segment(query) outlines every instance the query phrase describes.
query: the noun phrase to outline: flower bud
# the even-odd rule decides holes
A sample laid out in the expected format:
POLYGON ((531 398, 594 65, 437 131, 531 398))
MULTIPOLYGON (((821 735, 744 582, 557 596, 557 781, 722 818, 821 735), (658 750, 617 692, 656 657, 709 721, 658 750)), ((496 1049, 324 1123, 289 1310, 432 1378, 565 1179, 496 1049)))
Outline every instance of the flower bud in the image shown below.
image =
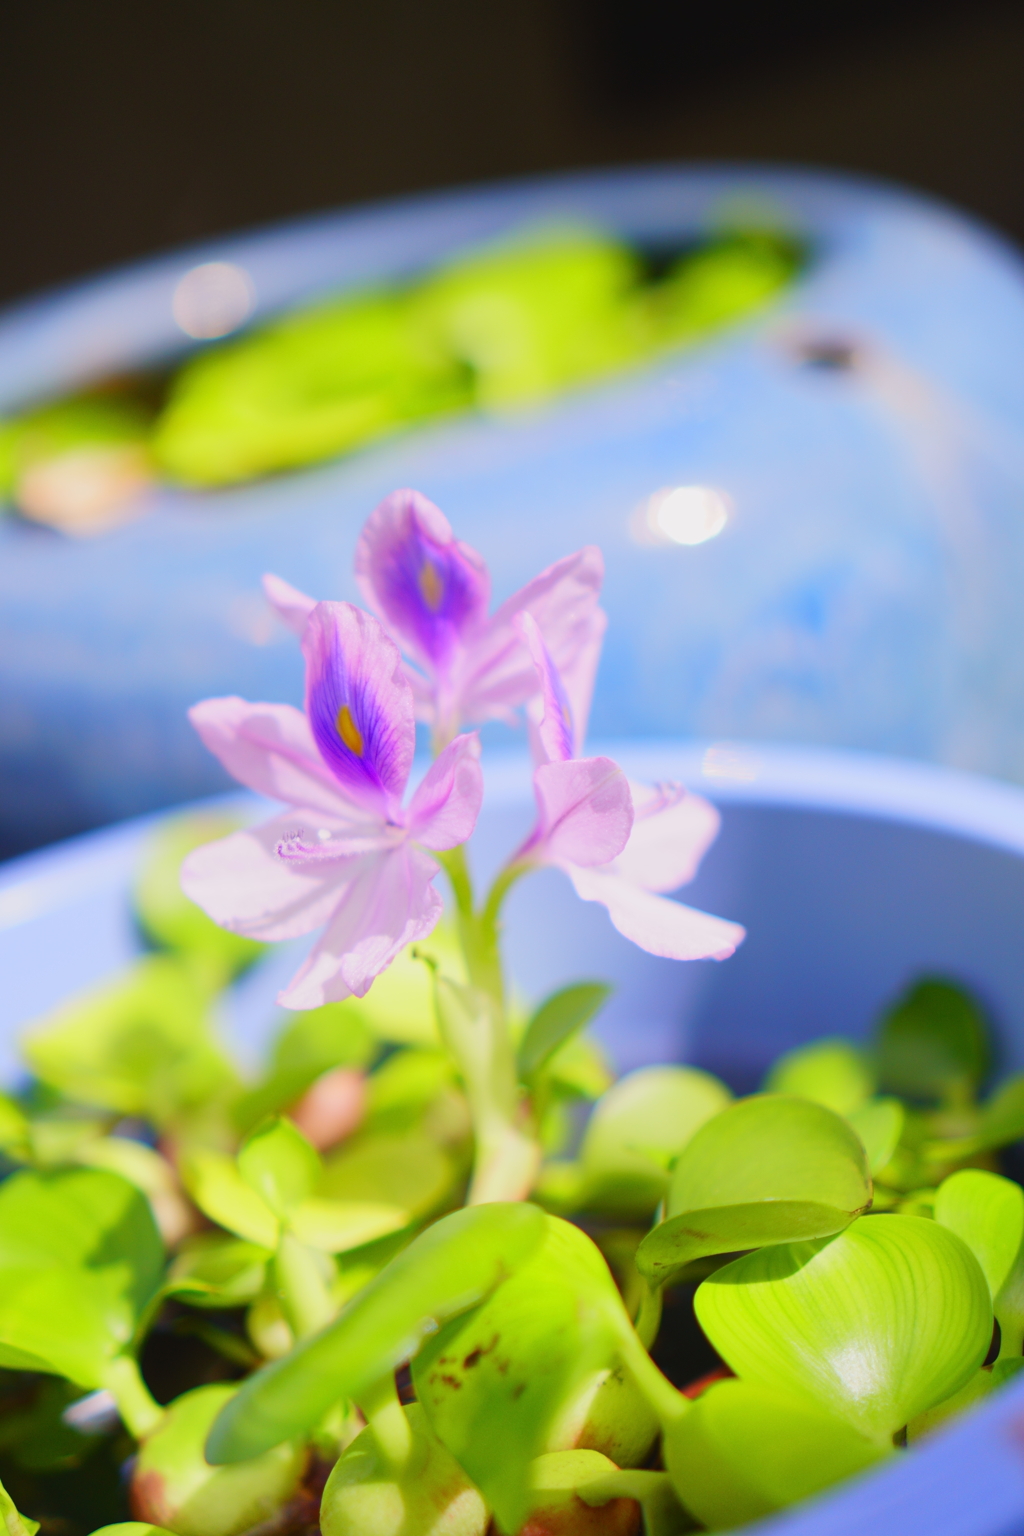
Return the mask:
POLYGON ((293 1495, 306 1465, 306 1449, 289 1444, 281 1445, 253 1459, 231 1465, 212 1467, 203 1455, 207 1436, 217 1414, 238 1389, 232 1385, 209 1385, 185 1393, 171 1404, 155 1431, 141 1444, 130 1490, 131 1509, 136 1520, 172 1529, 178 1536, 233 1536, 273 1516, 293 1495))
POLYGON ((447 1449, 429 1432, 421 1408, 415 1403, 404 1409, 414 1438, 409 1458, 399 1470, 384 1457, 371 1427, 361 1432, 334 1466, 325 1488, 320 1513, 320 1526, 323 1536, 439 1536, 485 1536, 491 1516, 482 1496, 447 1449))

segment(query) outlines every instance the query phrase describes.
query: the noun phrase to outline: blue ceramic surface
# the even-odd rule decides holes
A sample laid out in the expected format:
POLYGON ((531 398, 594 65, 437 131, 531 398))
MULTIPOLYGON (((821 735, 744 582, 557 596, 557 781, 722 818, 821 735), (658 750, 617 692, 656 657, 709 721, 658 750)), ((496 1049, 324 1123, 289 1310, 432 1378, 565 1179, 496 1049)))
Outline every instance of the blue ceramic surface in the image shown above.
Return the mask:
POLYGON ((578 217, 645 241, 690 236, 730 210, 766 209, 809 237, 817 255, 805 277, 763 314, 702 346, 511 418, 474 417, 426 427, 317 469, 207 496, 164 490, 142 521, 83 544, 0 518, 0 847, 10 850, 218 788, 224 781, 184 724, 185 706, 208 693, 298 700, 302 680, 295 641, 267 617, 257 585, 266 568, 321 596, 355 597, 350 558, 360 523, 381 495, 403 483, 423 488, 492 564, 499 598, 582 542, 601 543, 608 562, 609 635, 594 708, 594 733, 610 736, 710 736, 792 740, 892 752, 1024 780, 1024 368, 1024 278, 1018 258, 994 236, 938 204, 882 185, 789 170, 667 169, 599 174, 415 199, 186 250, 23 307, 0 321, 0 410, 109 370, 167 358, 185 345, 170 313, 174 284, 194 263, 218 258, 246 267, 257 291, 256 318, 294 300, 418 268, 472 242, 550 217, 578 217), (629 534, 631 510, 651 491, 676 484, 710 484, 731 496, 735 514, 720 536, 700 546, 642 547, 629 534), (806 343, 852 344, 853 368, 838 371, 801 362, 806 343))
MULTIPOLYGON (((632 775, 648 779, 680 777, 721 803, 724 827, 685 899, 748 924, 749 939, 729 962, 682 965, 647 957, 616 934, 602 909, 578 901, 564 877, 550 871, 517 887, 508 904, 508 930, 513 977, 528 996, 582 975, 612 979, 618 988, 599 1030, 621 1067, 679 1057, 719 1069, 738 1089, 749 1088, 779 1050, 826 1032, 863 1036, 880 1007, 913 977, 930 970, 961 978, 984 998, 1000 1028, 1001 1070, 1024 1068, 1024 791, 964 774, 859 755, 753 746, 723 751, 663 744, 609 746, 632 775)), ((126 891, 152 818, 96 833, 10 863, 0 875, 0 1078, 15 1071, 13 1043, 19 1025, 72 990, 112 972, 137 952, 126 891)), ((770 1522, 765 1530, 788 1536, 1003 1536, 1024 1529, 1024 1382, 883 1470, 770 1522)), ((492 760, 476 850, 481 866, 495 866, 532 817, 528 763, 518 757, 492 760)), ((294 966, 305 944, 278 948, 234 990, 224 1028, 251 1059, 272 1029, 275 990, 294 966)))

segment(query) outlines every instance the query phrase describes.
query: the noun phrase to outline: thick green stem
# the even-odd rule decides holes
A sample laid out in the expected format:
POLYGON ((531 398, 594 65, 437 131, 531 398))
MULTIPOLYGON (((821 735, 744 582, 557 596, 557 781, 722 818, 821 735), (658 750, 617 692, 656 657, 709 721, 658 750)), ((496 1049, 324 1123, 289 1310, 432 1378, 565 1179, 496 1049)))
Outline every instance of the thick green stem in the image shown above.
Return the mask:
POLYGON ((382 1457, 396 1473, 407 1469, 413 1453, 414 1441, 408 1419, 398 1397, 394 1376, 389 1373, 365 1393, 359 1405, 375 1438, 382 1457))
POLYGON ((577 1486, 576 1492, 583 1502, 592 1507, 599 1507, 614 1499, 629 1498, 640 1503, 643 1511, 645 1536, 679 1536, 680 1532, 691 1530, 694 1524, 680 1505, 668 1472, 623 1468, 577 1486))
POLYGON ((106 1370, 103 1384, 113 1397, 121 1418, 129 1432, 138 1440, 142 1440, 157 1428, 165 1412, 152 1396, 144 1382, 136 1360, 132 1356, 122 1354, 111 1361, 106 1370))
POLYGON ((273 1261, 273 1279, 285 1317, 297 1341, 317 1332, 331 1320, 335 1312, 322 1271, 319 1256, 287 1231, 282 1237, 273 1261))
POLYGON ((634 1322, 636 1332, 645 1349, 649 1349, 656 1339, 661 1321, 663 1305, 663 1290, 661 1286, 653 1287, 641 1276, 642 1288, 640 1302, 634 1322))
POLYGON ((651 1359, 631 1325, 621 1328, 618 1349, 621 1362, 665 1429, 679 1420, 691 1408, 688 1399, 676 1390, 651 1359))

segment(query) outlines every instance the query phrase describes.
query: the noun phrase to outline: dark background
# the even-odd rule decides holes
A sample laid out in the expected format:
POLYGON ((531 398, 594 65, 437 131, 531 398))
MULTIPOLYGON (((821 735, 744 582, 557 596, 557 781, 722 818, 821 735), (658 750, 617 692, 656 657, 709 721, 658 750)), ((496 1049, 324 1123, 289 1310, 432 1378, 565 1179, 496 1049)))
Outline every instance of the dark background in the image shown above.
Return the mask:
POLYGON ((755 159, 851 168, 908 182, 954 200, 1024 242, 1024 3, 810 0, 673 0, 208 0, 4 0, 0 10, 0 302, 84 272, 206 235, 307 211, 416 189, 603 163, 673 159, 755 159))

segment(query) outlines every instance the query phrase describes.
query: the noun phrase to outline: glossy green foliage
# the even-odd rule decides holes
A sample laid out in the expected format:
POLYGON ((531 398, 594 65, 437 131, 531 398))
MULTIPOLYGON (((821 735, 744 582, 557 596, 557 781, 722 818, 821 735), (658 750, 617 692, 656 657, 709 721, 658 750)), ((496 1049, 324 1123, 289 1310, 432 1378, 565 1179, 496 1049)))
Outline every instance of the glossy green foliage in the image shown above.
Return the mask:
POLYGON ((233 1109, 233 1121, 243 1133, 249 1131, 265 1117, 279 1112, 294 1104, 311 1084, 325 1073, 339 1067, 366 1068, 378 1051, 378 1043, 361 1009, 350 1000, 286 1016, 286 1022, 275 1040, 267 1074, 262 1081, 239 1097, 233 1109))
POLYGON ((904 1108, 899 1100, 891 1098, 872 1098, 846 1113, 846 1117, 852 1125, 865 1149, 869 1171, 873 1178, 885 1169, 895 1154, 904 1130, 906 1116, 904 1108))
POLYGON ((807 255, 792 237, 771 229, 722 230, 704 239, 652 281, 642 258, 621 243, 586 228, 535 229, 462 254, 417 281, 367 293, 350 293, 272 322, 241 337, 196 349, 177 370, 156 420, 147 393, 122 386, 30 410, 0 424, 0 496, 16 495, 18 480, 32 466, 76 451, 121 447, 137 452, 140 472, 154 464, 173 480, 204 486, 224 485, 302 465, 361 447, 416 420, 475 407, 506 410, 639 364, 662 349, 691 343, 760 309, 797 275, 807 255))
POLYGON ((183 894, 180 882, 181 861, 194 847, 223 838, 236 829, 238 823, 228 818, 191 814, 166 820, 150 840, 132 892, 136 915, 145 934, 157 947, 175 952, 189 961, 212 986, 222 986, 262 954, 267 946, 219 926, 183 894))
POLYGON ((212 1422, 237 1391, 233 1385, 209 1385, 187 1392, 175 1400, 154 1432, 142 1444, 132 1473, 132 1511, 181 1536, 234 1536, 275 1516, 295 1489, 307 1462, 305 1446, 282 1444, 241 1465, 214 1468, 208 1464, 202 1451, 212 1422))
POLYGON ((183 1161, 183 1176, 192 1197, 205 1214, 238 1237, 267 1250, 276 1249, 286 1231, 310 1247, 327 1252, 338 1252, 357 1247, 407 1226, 415 1213, 405 1205, 383 1197, 380 1188, 350 1188, 348 1193, 323 1193, 331 1187, 316 1151, 288 1119, 279 1117, 265 1122, 248 1137, 236 1159, 214 1151, 194 1147, 183 1161))
POLYGON ((975 1254, 988 1283, 995 1314, 1001 1330, 1001 1354, 1020 1357, 1024 1341, 1024 1189, 1013 1181, 987 1171, 969 1169, 956 1172, 941 1183, 934 1200, 934 1219, 958 1235, 975 1254))
POLYGON ((74 1101, 125 1114, 144 1116, 160 1128, 185 1122, 212 1102, 226 1099, 235 1090, 236 1078, 211 1029, 209 994, 189 969, 170 957, 156 956, 139 961, 125 976, 72 999, 30 1028, 21 1044, 26 1060, 40 1079, 74 1101))
POLYGON ((876 1037, 875 1048, 879 1083, 884 1090, 917 1100, 956 1104, 972 1099, 989 1067, 988 1029, 978 1003, 960 987, 945 980, 928 978, 915 983, 883 1020, 876 1037))
POLYGON ((791 1095, 820 1103, 842 1115, 847 1115, 861 1107, 874 1091, 874 1076, 864 1052, 850 1041, 837 1037, 818 1040, 785 1053, 776 1060, 765 1079, 765 1092, 791 1095))
POLYGON ((325 1487, 320 1512, 320 1531, 326 1536, 420 1536, 485 1536, 490 1524, 490 1513, 481 1495, 452 1456, 432 1433, 418 1404, 404 1409, 414 1439, 407 1463, 397 1468, 383 1453, 371 1427, 366 1429, 354 1440, 335 1465, 325 1487))
POLYGON ((1024 1138, 1024 1075, 1018 1075, 1005 1082, 980 1109, 972 1127, 963 1134, 947 1134, 928 1143, 923 1149, 926 1158, 933 1164, 946 1164, 1005 1146, 1024 1138))
POLYGON ((699 1128, 731 1102, 729 1090, 711 1075, 689 1067, 661 1066, 638 1069, 616 1082, 596 1104, 584 1133, 577 1163, 566 1173, 555 1168, 540 1184, 541 1199, 550 1191, 555 1204, 561 1187, 566 1209, 583 1207, 609 1216, 648 1219, 668 1188, 670 1166, 699 1128))
POLYGON ((911 1444, 947 1424, 950 1420, 979 1405, 994 1391, 1005 1385, 1024 1370, 1024 1359, 1018 1357, 998 1359, 991 1367, 982 1368, 957 1392, 931 1409, 911 1420, 907 1427, 907 1443, 911 1444))
POLYGON ((429 343, 410 322, 408 302, 401 296, 377 294, 345 299, 284 319, 252 336, 194 355, 177 375, 152 441, 158 463, 173 478, 194 486, 226 484, 328 457, 372 440, 417 417, 452 409, 469 403, 468 379, 457 360, 429 343))
POLYGON ((992 1313, 987 1284, 976 1259, 961 1240, 934 1221, 912 1216, 890 1215, 859 1220, 832 1239, 770 1247, 734 1261, 703 1282, 695 1296, 695 1314, 710 1341, 739 1378, 769 1390, 800 1397, 841 1418, 869 1438, 883 1445, 911 1419, 959 1390, 982 1364, 992 1336, 992 1313))
POLYGON ((391 1206, 404 1210, 408 1220, 418 1219, 437 1210, 453 1190, 457 1167, 441 1145, 424 1130, 413 1130, 393 1133, 368 1131, 359 1135, 326 1159, 317 1194, 340 1202, 361 1202, 391 1206))
POLYGON ((626 249, 581 229, 503 244, 451 264, 425 283, 416 301, 415 320, 437 348, 461 359, 474 379, 476 402, 488 407, 503 407, 543 398, 561 387, 605 373, 638 354, 644 339, 625 300, 640 276, 634 258, 626 249))
POLYGON ((33 409, 12 420, 0 422, 0 496, 15 494, 20 477, 35 465, 52 461, 68 453, 88 449, 142 443, 149 433, 149 413, 131 398, 107 393, 74 397, 33 409))
POLYGON ((597 1247, 578 1229, 554 1217, 546 1217, 544 1240, 534 1253, 468 1316, 456 1318, 423 1345, 412 1366, 417 1397, 434 1430, 484 1494, 502 1530, 513 1536, 528 1514, 528 1466, 544 1448, 552 1423, 595 1370, 611 1366, 618 1342, 629 1325, 612 1277, 597 1247))
POLYGON ((822 1105, 782 1095, 759 1095, 738 1102, 708 1121, 689 1142, 675 1166, 668 1192, 665 1220, 645 1237, 637 1252, 637 1267, 653 1283, 662 1284, 702 1257, 837 1233, 870 1205, 871 1189, 864 1149, 848 1122, 822 1105))
POLYGON ((758 1383, 728 1379, 709 1388, 683 1417, 668 1428, 664 1441, 664 1458, 678 1497, 699 1521, 713 1531, 754 1521, 809 1496, 843 1478, 867 1469, 886 1454, 885 1449, 832 1412, 758 1383))
POLYGON ((0 1516, 6 1536, 34 1536, 39 1528, 39 1522, 29 1519, 21 1514, 5 1488, 0 1483, 0 1516))
POLYGON ((587 1025, 603 1006, 611 991, 609 985, 599 982, 582 982, 562 989, 548 997, 532 1014, 518 1048, 517 1069, 522 1080, 528 1080, 548 1064, 553 1055, 578 1031, 587 1025))
POLYGON ((170 1267, 168 1278, 169 1288, 187 1293, 190 1305, 211 1308, 229 1308, 253 1302, 263 1289, 267 1263, 271 1256, 270 1248, 219 1232, 203 1232, 186 1239, 170 1267))
POLYGON ((285 1218, 290 1211, 311 1195, 320 1177, 321 1163, 316 1151, 288 1119, 281 1117, 266 1121, 249 1136, 238 1154, 238 1170, 245 1182, 259 1194, 278 1218, 285 1218))
POLYGON ((523 1204, 495 1204, 463 1209, 441 1219, 395 1257, 320 1335, 302 1343, 292 1354, 250 1377, 215 1425, 206 1454, 215 1462, 239 1461, 309 1431, 339 1398, 359 1398, 403 1361, 415 1355, 423 1340, 454 1316, 476 1306, 510 1274, 519 1269, 546 1237, 546 1219, 537 1208, 523 1204))
POLYGON ((91 1536, 174 1536, 174 1533, 167 1531, 166 1528, 139 1521, 120 1522, 102 1527, 95 1531, 91 1536))
POLYGON ((689 253, 676 263, 664 282, 653 290, 648 300, 656 333, 666 341, 692 341, 760 307, 798 274, 806 255, 796 239, 779 228, 723 230, 715 234, 705 247, 689 253))
POLYGON ((90 1389, 105 1384, 108 1367, 116 1355, 130 1347, 140 1317, 160 1285, 164 1251, 147 1202, 137 1189, 113 1173, 86 1169, 42 1174, 26 1171, 15 1174, 0 1187, 0 1366, 54 1372, 90 1389))
POLYGON ((456 1091, 456 1069, 449 1055, 441 1049, 425 1047, 396 1050, 368 1077, 364 1128, 367 1133, 390 1136, 401 1135, 422 1127, 427 1117, 431 1116, 431 1129, 441 1133, 436 1139, 464 1139, 468 1132, 468 1121, 460 1117, 460 1106, 464 1113, 464 1099, 456 1091))

